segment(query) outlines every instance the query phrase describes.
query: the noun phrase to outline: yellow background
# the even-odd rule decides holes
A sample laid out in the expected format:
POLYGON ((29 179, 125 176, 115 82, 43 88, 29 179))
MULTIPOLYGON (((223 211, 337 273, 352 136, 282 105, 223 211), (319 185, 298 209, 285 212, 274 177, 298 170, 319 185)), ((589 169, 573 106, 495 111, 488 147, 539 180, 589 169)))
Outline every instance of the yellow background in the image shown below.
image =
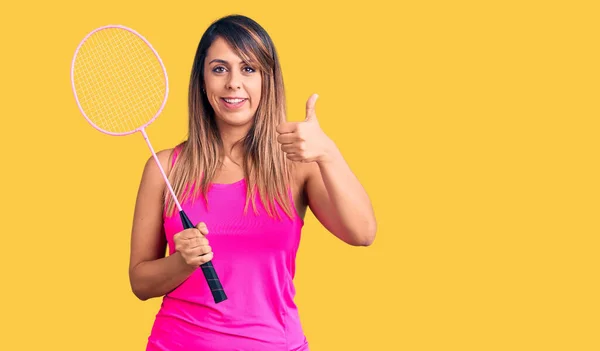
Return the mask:
POLYGON ((104 135, 91 128, 77 110, 70 86, 69 70, 73 52, 84 35, 98 26, 116 23, 133 27, 153 42, 168 68, 171 92, 165 111, 147 131, 156 150, 171 147, 185 138, 188 77, 198 40, 209 23, 225 14, 238 13, 253 17, 271 33, 282 60, 291 121, 304 119, 304 103, 311 93, 319 93, 316 112, 323 129, 333 138, 372 197, 379 225, 377 241, 369 248, 349 247, 326 232, 309 212, 298 257, 297 301, 311 350, 600 350, 599 261, 600 207, 599 166, 599 11, 593 1, 365 1, 360 4, 302 1, 156 2, 119 0, 96 2, 31 2, 3 4, 0 24, 2 36, 1 70, 2 222, 0 350, 142 350, 161 300, 138 301, 130 291, 127 272, 131 218, 139 179, 149 151, 140 134, 120 138, 104 135))

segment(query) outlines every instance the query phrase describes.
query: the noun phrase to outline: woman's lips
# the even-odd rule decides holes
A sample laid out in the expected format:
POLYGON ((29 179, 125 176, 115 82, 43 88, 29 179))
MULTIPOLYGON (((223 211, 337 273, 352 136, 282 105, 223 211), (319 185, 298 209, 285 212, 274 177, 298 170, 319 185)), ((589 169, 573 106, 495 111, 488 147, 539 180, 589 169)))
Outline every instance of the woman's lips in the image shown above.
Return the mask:
POLYGON ((230 110, 235 110, 240 108, 244 105, 247 100, 248 99, 242 98, 221 98, 221 101, 224 107, 230 110))

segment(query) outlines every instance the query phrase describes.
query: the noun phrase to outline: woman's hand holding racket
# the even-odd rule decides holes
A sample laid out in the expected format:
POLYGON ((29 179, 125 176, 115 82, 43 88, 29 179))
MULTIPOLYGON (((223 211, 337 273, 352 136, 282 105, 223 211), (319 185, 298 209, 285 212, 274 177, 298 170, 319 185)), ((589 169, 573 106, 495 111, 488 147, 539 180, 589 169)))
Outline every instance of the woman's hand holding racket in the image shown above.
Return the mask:
POLYGON ((206 236, 209 233, 205 223, 201 222, 194 228, 184 229, 184 230, 174 235, 173 239, 175 244, 175 248, 180 254, 185 263, 188 265, 196 268, 203 264, 212 260, 213 256, 212 248, 209 246, 209 242, 206 236))

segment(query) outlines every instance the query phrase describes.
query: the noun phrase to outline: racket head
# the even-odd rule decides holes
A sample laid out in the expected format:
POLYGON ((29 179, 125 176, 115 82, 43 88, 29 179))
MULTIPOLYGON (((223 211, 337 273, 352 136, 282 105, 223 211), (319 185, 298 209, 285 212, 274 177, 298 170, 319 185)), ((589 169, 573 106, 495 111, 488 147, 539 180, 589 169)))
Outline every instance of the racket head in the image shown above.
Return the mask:
POLYGON ((78 108, 89 124, 100 132, 115 136, 129 135, 145 128, 155 120, 164 109, 169 93, 169 83, 166 68, 159 54, 147 39, 135 30, 122 25, 107 25, 95 29, 87 34, 76 48, 71 65, 71 85, 78 108))

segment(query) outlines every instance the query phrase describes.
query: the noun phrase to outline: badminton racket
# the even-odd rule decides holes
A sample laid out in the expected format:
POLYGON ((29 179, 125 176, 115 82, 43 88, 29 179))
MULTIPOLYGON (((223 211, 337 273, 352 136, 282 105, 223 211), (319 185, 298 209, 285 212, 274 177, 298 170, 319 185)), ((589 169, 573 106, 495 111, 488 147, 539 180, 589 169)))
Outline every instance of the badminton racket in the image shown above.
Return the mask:
MULTIPOLYGON (((109 25, 95 29, 86 35, 76 49, 71 65, 71 82, 78 108, 89 123, 100 132, 114 136, 122 136, 140 132, 148 146, 178 210, 183 227, 187 229, 195 227, 182 208, 163 169, 146 133, 146 129, 161 113, 166 103, 169 90, 168 76, 163 62, 148 40, 133 29, 120 25, 109 25)), ((227 298, 211 261, 200 265, 216 304, 223 301, 227 298)))

